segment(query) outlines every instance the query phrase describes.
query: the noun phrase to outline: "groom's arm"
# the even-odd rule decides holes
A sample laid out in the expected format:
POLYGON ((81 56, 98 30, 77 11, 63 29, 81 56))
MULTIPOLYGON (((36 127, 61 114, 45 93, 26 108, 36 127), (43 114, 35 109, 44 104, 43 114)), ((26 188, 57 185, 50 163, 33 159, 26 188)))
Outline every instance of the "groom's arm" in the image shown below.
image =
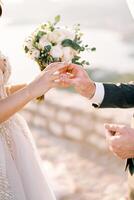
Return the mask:
POLYGON ((59 83, 64 86, 72 86, 75 88, 76 92, 90 100, 94 107, 107 108, 118 108, 116 107, 123 108, 127 108, 134 107, 134 84, 122 84, 118 85, 114 84, 106 84, 96 83, 90 78, 88 74, 81 66, 71 63, 72 64, 68 65, 67 72, 71 73, 71 77, 67 74, 63 76, 59 79, 59 83))
POLYGON ((101 84, 96 83, 96 92, 94 96, 91 101, 92 101, 92 105, 95 107, 104 108, 129 108, 134 107, 134 84, 101 84))

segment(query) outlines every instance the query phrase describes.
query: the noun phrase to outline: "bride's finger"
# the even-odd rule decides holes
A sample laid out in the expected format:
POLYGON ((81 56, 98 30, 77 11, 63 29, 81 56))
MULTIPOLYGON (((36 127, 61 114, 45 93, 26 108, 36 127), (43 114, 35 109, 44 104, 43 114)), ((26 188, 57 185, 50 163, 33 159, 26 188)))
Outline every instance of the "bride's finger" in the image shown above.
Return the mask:
POLYGON ((56 79, 58 80, 53 81, 53 87, 57 87, 66 88, 70 86, 70 85, 64 82, 63 83, 60 79, 56 79))
POLYGON ((60 75, 55 75, 57 74, 53 75, 52 74, 51 79, 53 81, 59 79, 60 79, 60 75))
POLYGON ((74 85, 75 80, 72 79, 72 75, 68 74, 62 74, 60 77, 60 81, 65 84, 74 85))
POLYGON ((68 63, 63 62, 59 62, 57 63, 53 63, 46 67, 45 71, 49 71, 50 69, 51 72, 55 72, 60 70, 61 69, 65 69, 66 68, 67 70, 68 64, 68 63))
POLYGON ((65 74, 60 74, 57 79, 56 78, 54 82, 59 83, 63 85, 65 82, 67 75, 65 74))
POLYGON ((55 75, 60 75, 60 72, 58 71, 56 71, 52 74, 55 75))
POLYGON ((51 76, 51 80, 60 80, 58 81, 63 82, 67 79, 71 78, 73 76, 71 74, 63 73, 65 74, 61 74, 59 73, 61 72, 58 71, 54 72, 51 76))

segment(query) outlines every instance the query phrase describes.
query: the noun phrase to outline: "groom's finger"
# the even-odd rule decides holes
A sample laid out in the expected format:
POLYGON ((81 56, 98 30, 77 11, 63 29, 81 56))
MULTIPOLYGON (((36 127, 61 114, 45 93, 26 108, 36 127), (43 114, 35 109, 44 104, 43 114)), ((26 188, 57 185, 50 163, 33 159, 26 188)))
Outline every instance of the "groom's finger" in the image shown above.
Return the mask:
POLYGON ((110 134, 116 135, 120 135, 124 133, 124 125, 108 124, 105 124, 105 128, 110 132, 112 133, 110 134))
POLYGON ((110 131, 106 130, 105 133, 106 138, 107 140, 113 136, 113 135, 110 131))
POLYGON ((120 135, 116 134, 117 133, 106 129, 105 133, 106 139, 107 142, 110 147, 112 141, 113 144, 113 140, 117 139, 119 136, 120 135))
POLYGON ((116 135, 117 131, 117 126, 110 124, 104 124, 105 130, 106 128, 106 133, 109 133, 109 135, 114 136, 116 135))
POLYGON ((119 131, 119 126, 114 124, 106 124, 104 125, 106 129, 110 131, 115 132, 119 131))
POLYGON ((59 79, 59 75, 53 74, 51 77, 51 79, 52 81, 57 80, 59 79))

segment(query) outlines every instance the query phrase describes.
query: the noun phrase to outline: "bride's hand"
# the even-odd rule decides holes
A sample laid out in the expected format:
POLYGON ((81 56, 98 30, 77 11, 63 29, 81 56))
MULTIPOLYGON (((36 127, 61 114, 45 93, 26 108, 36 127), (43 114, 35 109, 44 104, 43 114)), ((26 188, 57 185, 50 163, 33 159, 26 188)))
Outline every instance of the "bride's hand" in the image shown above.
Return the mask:
POLYGON ((29 96, 30 94, 31 98, 35 98, 44 94, 49 90, 52 88, 57 87, 61 86, 60 85, 58 81, 56 81, 60 79, 59 78, 61 71, 66 71, 68 66, 67 63, 63 63, 59 62, 60 63, 53 63, 48 66, 45 70, 41 72, 39 76, 27 86, 29 92, 29 96))
MULTIPOLYGON (((59 79, 60 74, 62 70, 65 71, 67 70, 67 64, 63 63, 56 63, 49 65, 47 69, 42 72, 41 73, 37 78, 28 85, 27 85, 23 88, 19 90, 13 94, 4 99, 1 99, 0 102, 0 123, 4 122, 17 112, 21 109, 30 101, 35 98, 40 96, 44 94, 50 89, 53 87, 55 87, 59 86, 59 83, 55 82, 55 80, 59 79), (55 73, 58 71, 60 73, 55 73)), ((3 73, 2 70, 0 70, 0 78, 4 76, 1 75, 3 73)), ((1 65, 0 64, 0 69, 1 69, 1 65)))

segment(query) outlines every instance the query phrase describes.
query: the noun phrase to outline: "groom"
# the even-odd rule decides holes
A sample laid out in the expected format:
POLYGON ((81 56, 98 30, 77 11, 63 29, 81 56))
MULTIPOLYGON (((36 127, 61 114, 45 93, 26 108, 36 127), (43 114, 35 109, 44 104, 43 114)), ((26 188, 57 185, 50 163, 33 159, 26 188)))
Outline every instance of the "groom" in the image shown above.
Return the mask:
MULTIPOLYGON (((65 87, 73 86, 75 88, 76 92, 85 97, 90 101, 93 107, 98 108, 129 108, 134 107, 134 84, 108 84, 96 83, 90 79, 88 75, 85 70, 78 65, 73 64, 69 64, 67 71, 72 75, 69 75, 65 73, 60 76, 60 83, 65 87)), ((120 158, 123 159, 134 158, 134 129, 128 126, 114 124, 106 124, 105 127, 107 131, 106 133, 106 137, 108 144, 110 150, 120 158)), ((129 200, 134 200, 134 176, 129 176, 129 200)))
MULTIPOLYGON (((62 75, 60 79, 61 83, 66 87, 68 86, 72 86, 75 88, 76 92, 85 97, 90 101, 93 107, 98 108, 129 108, 134 107, 134 84, 108 84, 96 83, 90 79, 86 71, 78 65, 72 64, 71 63, 68 67, 68 71, 72 74, 70 78, 67 74, 62 75)), ((120 125, 106 124, 105 127, 107 131, 106 136, 109 147, 112 152, 122 159, 133 158, 134 156, 134 129, 131 128, 123 125, 120 125)))
MULTIPOLYGON (((134 85, 133 83, 129 84, 108 84, 96 83, 90 79, 86 71, 79 66, 74 64, 70 64, 68 68, 68 72, 70 72, 71 76, 67 75, 66 73, 61 75, 60 80, 62 86, 66 87, 70 86, 74 86, 75 90, 81 95, 87 98, 91 102, 93 107, 98 108, 129 108, 134 107, 134 85)), ((134 158, 134 129, 130 127, 122 125, 112 124, 106 124, 105 127, 107 131, 106 132, 106 137, 108 144, 110 150, 120 158, 123 159, 134 158)), ((134 200, 134 178, 133 176, 129 176, 129 200, 134 200)), ((127 0, 130 10, 134 17, 134 0, 127 0)))

